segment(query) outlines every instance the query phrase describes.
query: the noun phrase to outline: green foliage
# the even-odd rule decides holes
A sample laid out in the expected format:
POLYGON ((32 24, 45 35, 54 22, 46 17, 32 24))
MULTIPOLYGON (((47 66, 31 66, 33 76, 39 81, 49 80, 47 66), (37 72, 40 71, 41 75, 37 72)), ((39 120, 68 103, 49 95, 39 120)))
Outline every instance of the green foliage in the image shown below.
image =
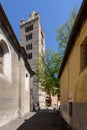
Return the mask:
POLYGON ((59 54, 55 53, 50 50, 47 50, 45 53, 44 57, 40 55, 39 54, 39 59, 37 65, 36 74, 38 78, 38 79, 42 86, 41 89, 47 93, 47 94, 52 95, 50 94, 54 95, 59 93, 59 81, 57 77, 58 77, 58 73, 60 66, 61 60, 59 54))
POLYGON ((61 64, 64 53, 64 51, 68 42, 68 41, 70 34, 71 31, 76 17, 77 12, 75 7, 71 12, 70 18, 69 18, 68 22, 67 22, 63 24, 59 27, 58 27, 56 31, 57 33, 56 38, 59 43, 58 53, 54 53, 53 51, 49 50, 46 51, 44 56, 43 57, 40 53, 39 56, 39 58, 37 64, 36 74, 40 83, 41 83, 41 87, 42 85, 41 89, 46 92, 46 93, 50 95, 53 94, 51 95, 59 94, 60 92, 60 83, 57 77, 58 77, 58 73, 60 68, 60 64, 61 64))
POLYGON ((58 41, 59 45, 58 49, 59 53, 61 56, 62 58, 64 54, 64 51, 68 42, 69 37, 73 26, 76 18, 77 12, 76 8, 73 8, 71 12, 70 17, 67 22, 59 26, 56 31, 56 40, 58 41))

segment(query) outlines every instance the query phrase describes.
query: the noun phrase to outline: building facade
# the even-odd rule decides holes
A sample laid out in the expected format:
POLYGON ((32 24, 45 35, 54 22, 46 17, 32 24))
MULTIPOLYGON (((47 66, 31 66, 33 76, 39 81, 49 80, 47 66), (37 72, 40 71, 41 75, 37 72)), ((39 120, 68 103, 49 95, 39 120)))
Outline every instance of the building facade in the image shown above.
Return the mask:
POLYGON ((30 94, 31 78, 33 74, 33 72, 27 60, 27 55, 23 47, 20 46, 18 41, 9 22, 7 17, 0 3, 0 127, 5 124, 15 119, 16 118, 24 116, 26 113, 30 112, 30 94))
POLYGON ((64 119, 76 130, 87 130, 87 111, 86 113, 87 105, 87 1, 85 0, 82 3, 81 7, 78 14, 74 25, 69 39, 67 47, 65 53, 60 70, 59 76, 60 80, 61 101, 61 113, 64 119))
MULTIPOLYGON (((25 49, 27 54, 28 63, 29 62, 31 67, 34 72, 36 71, 36 65, 38 60, 39 52, 42 55, 44 55, 45 51, 45 36, 40 23, 40 16, 38 12, 33 11, 29 17, 29 19, 25 22, 23 18, 20 22, 20 39, 21 47, 22 45, 25 49)), ((33 84, 32 84, 33 86, 31 92, 31 99, 32 97, 31 107, 32 105, 35 107, 41 106, 39 107, 41 108, 45 107, 45 93, 43 92, 39 89, 40 87, 40 83, 39 83, 37 78, 34 74, 33 79, 33 84)))

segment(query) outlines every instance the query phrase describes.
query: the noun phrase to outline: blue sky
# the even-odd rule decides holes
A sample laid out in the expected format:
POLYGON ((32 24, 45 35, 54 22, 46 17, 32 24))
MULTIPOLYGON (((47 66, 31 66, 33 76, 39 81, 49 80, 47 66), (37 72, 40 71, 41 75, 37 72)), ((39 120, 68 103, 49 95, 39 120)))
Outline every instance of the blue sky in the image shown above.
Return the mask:
POLYGON ((16 35, 18 40, 20 41, 20 30, 19 23, 22 18, 26 19, 25 20, 25 22, 28 18, 30 14, 33 10, 38 11, 40 13, 41 21, 42 26, 45 33, 46 39, 46 48, 50 48, 54 50, 56 53, 58 50, 58 42, 56 40, 56 28, 67 21, 69 17, 71 11, 73 7, 76 7, 78 11, 81 5, 82 1, 83 0, 0 0, 1 3, 9 20, 14 31, 16 35))

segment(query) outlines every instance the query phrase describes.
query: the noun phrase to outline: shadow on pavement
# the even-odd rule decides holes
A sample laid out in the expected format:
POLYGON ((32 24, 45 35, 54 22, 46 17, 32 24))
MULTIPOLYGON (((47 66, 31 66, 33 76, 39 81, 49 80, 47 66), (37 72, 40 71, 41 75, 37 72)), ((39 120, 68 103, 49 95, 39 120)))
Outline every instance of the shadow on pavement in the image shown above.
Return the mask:
POLYGON ((53 112, 49 111, 51 112, 46 111, 48 112, 44 111, 46 112, 39 112, 37 113, 29 119, 25 119, 25 122, 16 130, 72 130, 68 125, 63 119, 60 115, 59 112, 53 112))

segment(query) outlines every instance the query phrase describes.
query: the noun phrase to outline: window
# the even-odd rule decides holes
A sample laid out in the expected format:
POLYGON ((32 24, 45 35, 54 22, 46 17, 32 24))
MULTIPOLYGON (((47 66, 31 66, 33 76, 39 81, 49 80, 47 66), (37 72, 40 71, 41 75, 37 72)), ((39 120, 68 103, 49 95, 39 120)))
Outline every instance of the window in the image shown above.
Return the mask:
POLYGON ((31 26, 31 30, 33 30, 33 23, 31 26))
POLYGON ((28 51, 28 45, 26 45, 26 51, 28 51))
POLYGON ((29 53, 28 55, 28 59, 32 59, 32 53, 29 53))
POLYGON ((3 50, 1 46, 0 48, 0 73, 4 72, 3 71, 3 50))
POLYGON ((33 49, 32 48, 32 43, 28 45, 26 45, 26 51, 33 49))
POLYGON ((87 65, 87 43, 85 43, 81 45, 80 48, 81 55, 80 56, 80 66, 81 72, 87 65))
POLYGON ((27 35, 26 36, 26 41, 33 39, 32 38, 32 33, 27 35))
POLYGON ((28 41, 28 35, 26 35, 26 41, 28 41))
POLYGON ((30 46, 31 46, 31 50, 32 48, 32 42, 30 46))
POLYGON ((29 92, 29 82, 30 76, 27 70, 25 70, 25 82, 24 87, 25 91, 29 92))
POLYGON ((3 35, 0 34, 0 75, 5 76, 7 80, 11 81, 11 52, 8 42, 3 35))
POLYGON ((28 77, 28 73, 26 73, 26 79, 28 77))
POLYGON ((29 40, 32 39, 32 34, 33 33, 29 34, 29 40))
POLYGON ((33 30, 33 23, 32 25, 25 27, 25 31, 26 33, 33 30))

